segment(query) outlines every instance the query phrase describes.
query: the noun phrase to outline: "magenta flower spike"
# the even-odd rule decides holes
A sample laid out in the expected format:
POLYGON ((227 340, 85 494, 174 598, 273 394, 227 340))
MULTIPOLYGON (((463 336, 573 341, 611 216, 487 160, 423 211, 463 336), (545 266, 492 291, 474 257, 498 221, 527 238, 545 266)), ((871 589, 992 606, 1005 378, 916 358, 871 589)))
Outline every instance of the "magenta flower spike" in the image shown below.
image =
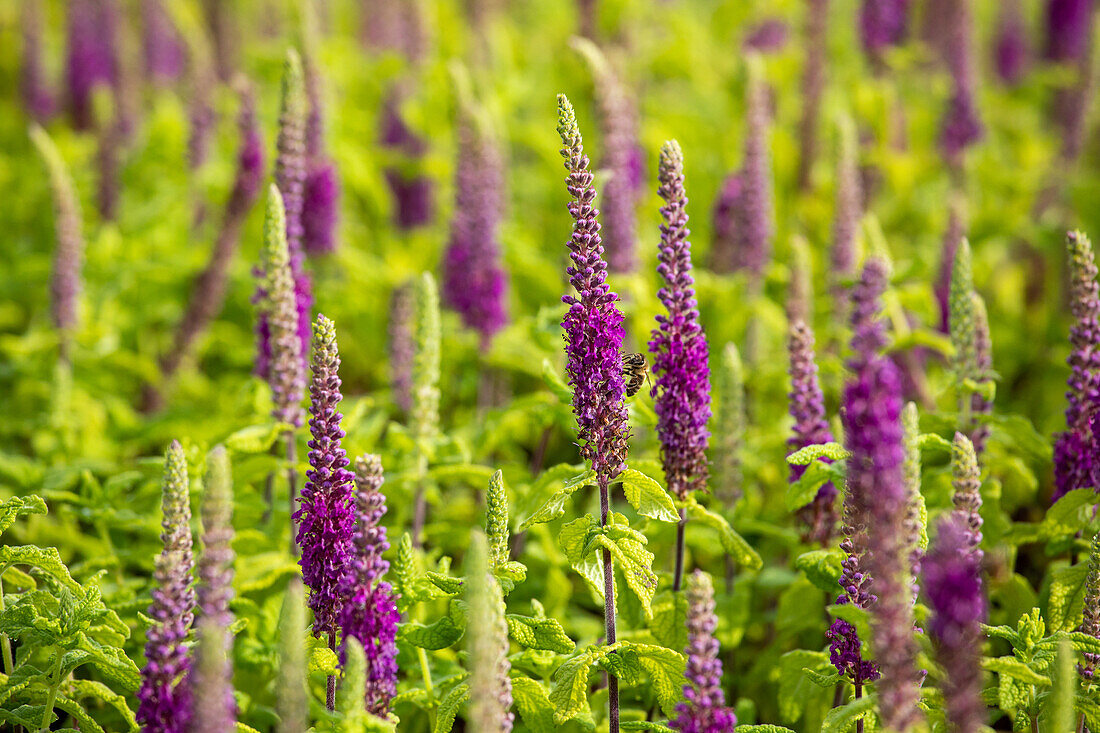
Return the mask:
POLYGON ((998 76, 1005 84, 1012 86, 1019 84, 1026 72, 1030 61, 1031 51, 1027 28, 1020 0, 1003 0, 994 44, 994 66, 998 76))
POLYGON ((963 152, 983 136, 983 126, 978 116, 974 97, 977 85, 973 47, 973 11, 970 0, 958 0, 952 4, 949 34, 945 41, 947 65, 952 75, 952 91, 947 110, 941 124, 940 139, 940 148, 949 164, 955 167, 960 166, 963 152))
MULTIPOLYGON (((789 394, 789 411, 794 420, 793 434, 787 441, 789 451, 796 451, 808 445, 832 442, 833 437, 826 418, 824 399, 818 378, 818 370, 815 358, 815 343, 813 331, 801 318, 794 318, 790 326, 788 348, 790 363, 791 390, 789 394)), ((834 535, 838 519, 837 490, 831 481, 819 488, 812 502, 798 510, 798 516, 805 526, 807 539, 825 546, 829 544, 834 535)), ((806 466, 791 465, 789 479, 794 484, 805 472, 806 466)))
POLYGON ((770 124, 766 85, 760 58, 750 54, 748 62, 748 79, 746 93, 746 128, 742 169, 743 191, 739 199, 739 204, 734 210, 734 264, 736 269, 744 269, 749 273, 756 291, 761 287, 765 271, 770 262, 775 231, 775 219, 772 174, 769 150, 770 124))
POLYGON ((309 109, 305 127, 305 150, 307 170, 303 185, 303 199, 301 219, 303 248, 311 256, 330 254, 335 250, 340 187, 335 163, 326 155, 324 145, 324 126, 325 112, 321 77, 314 58, 308 55, 305 64, 305 89, 309 109))
POLYGON ((737 228, 736 213, 741 207, 744 194, 744 177, 742 172, 735 172, 726 176, 715 200, 712 212, 712 227, 714 236, 710 256, 710 268, 716 272, 723 273, 733 272, 737 267, 737 245, 735 234, 737 228))
POLYGON ((689 578, 687 592, 688 607, 687 624, 689 641, 685 652, 688 658, 685 674, 688 684, 683 688, 686 701, 678 704, 676 718, 670 721, 670 727, 682 733, 725 733, 734 729, 736 717, 731 709, 726 706, 721 682, 722 670, 719 642, 714 636, 718 621, 715 611, 714 590, 709 576, 697 569, 689 578))
POLYGON ((1097 485, 1097 441, 1096 406, 1100 397, 1100 289, 1097 282, 1097 269, 1090 239, 1079 230, 1067 233, 1067 246, 1070 264, 1070 303, 1074 322, 1069 335, 1072 350, 1067 360, 1071 370, 1067 385, 1066 431, 1056 435, 1054 449, 1055 486, 1052 503, 1073 489, 1097 485))
POLYGON ((142 683, 137 694, 139 703, 137 719, 144 729, 172 733, 187 733, 191 716, 191 690, 186 678, 191 668, 186 642, 193 622, 196 599, 192 585, 194 568, 189 487, 186 458, 178 441, 173 441, 167 450, 162 488, 162 550, 156 561, 154 576, 156 582, 148 615, 156 622, 148 631, 145 649, 146 664, 142 671, 142 683))
POLYGON ((908 29, 910 0, 862 0, 859 15, 859 28, 861 41, 866 54, 875 64, 880 64, 884 53, 888 48, 899 45, 905 40, 908 29))
POLYGON ((937 536, 923 563, 922 583, 932 613, 929 628, 934 644, 937 660, 945 671, 941 686, 946 717, 951 729, 963 733, 977 733, 986 728, 986 706, 982 699, 982 646, 984 635, 981 625, 986 620, 987 604, 981 576, 981 557, 970 549, 971 537, 964 518, 955 514, 943 517, 939 522, 937 536))
POLYGON ((41 9, 41 4, 36 2, 29 2, 21 4, 20 22, 22 41, 20 68, 20 90, 25 110, 38 124, 44 124, 56 113, 56 102, 53 91, 49 87, 44 66, 41 9))
POLYGON ((366 657, 367 673, 365 694, 367 710, 381 717, 386 717, 390 701, 396 692, 397 671, 395 639, 399 617, 392 588, 384 578, 389 569, 389 563, 382 555, 390 548, 386 529, 380 522, 386 511, 386 499, 381 489, 384 480, 381 459, 375 455, 362 455, 355 460, 355 525, 352 541, 354 551, 343 579, 342 593, 344 601, 339 614, 339 626, 343 630, 345 642, 351 636, 363 645, 366 657))
POLYGON ((95 0, 72 0, 67 7, 67 25, 66 78, 69 108, 76 128, 82 130, 90 128, 93 122, 92 96, 96 87, 115 83, 118 72, 113 49, 117 48, 117 40, 114 36, 110 17, 111 9, 95 0))
POLYGON ((163 3, 163 0, 141 0, 141 16, 143 28, 142 42, 146 72, 159 84, 166 84, 174 82, 182 76, 186 63, 186 53, 182 39, 163 3))
POLYGON ((507 276, 501 264, 499 230, 504 195, 504 174, 499 151, 486 130, 467 114, 459 127, 459 148, 455 176, 455 206, 448 245, 443 257, 442 293, 445 303, 459 313, 465 325, 480 334, 482 349, 488 348, 493 336, 508 322, 504 300, 507 284, 507 276))
POLYGON ((403 164, 390 166, 385 169, 384 174, 394 200, 393 222, 399 229, 408 230, 429 224, 435 215, 433 181, 420 171, 421 162, 427 151, 427 142, 407 125, 401 115, 400 106, 403 93, 399 88, 394 88, 386 98, 381 116, 380 144, 404 159, 403 164))
POLYGON ((1079 61, 1086 57, 1090 40, 1094 0, 1046 0, 1046 45, 1044 54, 1047 59, 1059 62, 1079 61))
POLYGON ((851 455, 848 462, 848 488, 858 531, 862 527, 867 545, 866 572, 873 578, 876 601, 871 605, 873 645, 881 676, 877 686, 884 728, 904 733, 922 717, 917 707, 919 675, 916 666, 916 648, 905 530, 908 496, 903 469, 905 456, 901 419, 902 401, 900 376, 893 362, 880 353, 885 344, 884 328, 878 317, 881 296, 887 284, 885 263, 874 258, 866 264, 860 281, 853 292, 853 356, 849 363, 853 376, 844 390, 844 419, 846 443, 851 455))
POLYGON ((665 143, 660 150, 658 195, 666 202, 660 210, 663 220, 657 270, 664 282, 657 295, 667 311, 656 316, 658 327, 653 330, 649 348, 654 357, 653 369, 655 380, 651 393, 654 397, 662 460, 669 489, 682 501, 693 491, 705 489, 708 476, 707 448, 709 443, 710 389, 707 341, 700 324, 695 293, 686 205, 688 201, 684 188, 683 157, 679 144, 674 140, 665 143))

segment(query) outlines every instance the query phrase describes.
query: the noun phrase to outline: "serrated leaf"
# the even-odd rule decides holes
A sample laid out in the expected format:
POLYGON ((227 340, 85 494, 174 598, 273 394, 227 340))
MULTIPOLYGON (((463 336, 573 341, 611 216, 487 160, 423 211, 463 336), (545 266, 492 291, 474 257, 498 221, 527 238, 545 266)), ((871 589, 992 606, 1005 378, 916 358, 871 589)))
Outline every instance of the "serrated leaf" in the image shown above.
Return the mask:
POLYGON ((1086 588, 1085 582, 1089 567, 1085 562, 1072 566, 1060 568, 1053 573, 1049 594, 1048 616, 1050 621, 1050 628, 1055 631, 1071 631, 1079 624, 1083 613, 1086 588))
POLYGON ((554 720, 556 724, 561 725, 585 711, 588 705, 588 678, 592 668, 606 652, 602 647, 591 647, 562 663, 553 675, 554 685, 548 697, 554 708, 554 720))
POLYGON ((117 693, 99 681, 84 679, 70 679, 67 684, 69 697, 79 700, 91 698, 111 707, 119 714, 132 730, 138 730, 138 725, 135 715, 127 703, 125 696, 117 693))
POLYGON ((840 443, 834 442, 808 445, 794 452, 787 457, 788 464, 793 465, 807 466, 818 459, 825 458, 832 460, 844 460, 852 455, 840 443))
POLYGON ((856 721, 872 714, 875 703, 875 695, 867 695, 861 698, 856 699, 842 706, 836 707, 829 711, 822 724, 821 733, 844 733, 854 727, 856 721))
POLYGON ((223 441, 226 448, 234 453, 253 454, 264 453, 270 450, 275 441, 286 432, 295 430, 293 426, 283 422, 269 422, 243 428, 231 434, 223 441))
POLYGON ((795 733, 791 729, 781 726, 769 724, 757 724, 753 725, 739 725, 734 728, 733 733, 795 733))
POLYGON ((923 433, 918 436, 917 441, 918 447, 923 450, 928 449, 936 450, 950 454, 953 449, 953 443, 950 441, 935 433, 923 433))
POLYGON ((450 733, 458 713, 462 706, 469 700, 470 694, 469 686, 466 682, 453 687, 440 702, 436 714, 436 723, 432 733, 450 733))
POLYGON ((833 549, 834 550, 815 550, 804 553, 796 558, 794 562, 795 569, 802 571, 810 582, 816 587, 828 593, 839 593, 839 579, 842 572, 842 564, 844 556, 842 551, 833 549))
POLYGON ((579 490, 585 486, 591 484, 595 481, 596 473, 590 470, 566 481, 561 489, 554 494, 538 509, 520 525, 518 531, 522 532, 535 524, 550 522, 564 515, 564 507, 566 500, 579 490))
POLYGON ((788 484, 785 494, 785 505, 787 510, 792 512, 805 506, 813 501, 821 487, 827 483, 837 479, 839 469, 832 464, 819 461, 815 461, 808 465, 803 473, 795 482, 788 484))
POLYGON ((526 648, 552 651, 564 654, 571 653, 575 648, 575 643, 568 637, 559 621, 551 618, 539 618, 508 614, 506 618, 509 630, 509 635, 518 643, 526 648))
POLYGON ((339 661, 337 654, 327 647, 321 646, 315 646, 310 651, 308 666, 308 672, 311 674, 319 673, 325 675, 332 675, 336 673, 339 661))
POLYGON ((429 626, 413 622, 401 624, 398 638, 414 646, 428 650, 437 650, 449 647, 462 638, 464 630, 457 626, 450 616, 444 616, 429 626))
POLYGON ((1095 506, 1097 499, 1096 493, 1091 487, 1072 490, 1064 495, 1048 509, 1040 526, 1042 537, 1050 539, 1075 534, 1086 526, 1093 513, 1085 509, 1095 506))
POLYGON ((44 515, 48 512, 45 502, 40 496, 32 495, 11 497, 0 504, 0 533, 5 531, 20 517, 33 514, 44 515))
POLYGON ((428 571, 426 575, 428 579, 432 584, 446 595, 451 596, 455 596, 462 592, 463 582, 462 578, 456 578, 440 573, 433 571, 428 571))
POLYGON ((6 545, 0 547, 0 564, 13 564, 30 566, 58 582, 61 586, 73 592, 80 592, 81 588, 79 583, 73 579, 67 567, 61 559, 58 551, 55 547, 41 548, 32 545, 22 546, 14 546, 6 545))
POLYGON ((593 534, 584 553, 586 558, 594 548, 603 548, 609 550, 613 562, 622 572, 628 587, 634 592, 641 604, 647 620, 652 618, 651 604, 657 587, 657 575, 652 571, 653 554, 647 550, 642 541, 628 536, 613 539, 605 534, 593 534))
POLYGON ((724 517, 707 509, 698 503, 689 502, 687 506, 689 518, 717 530, 724 550, 737 562, 744 567, 750 569, 760 569, 763 565, 763 561, 759 555, 740 534, 735 531, 724 517))
POLYGON ((622 721, 620 724, 620 730, 635 730, 658 731, 662 732, 675 733, 674 729, 662 723, 650 721, 622 721))
POLYGON ((512 695, 515 708, 526 727, 533 733, 557 733, 557 728, 554 719, 554 708, 545 689, 540 683, 525 676, 517 676, 512 678, 512 695))
POLYGON ((684 674, 686 660, 682 653, 660 646, 649 644, 624 643, 618 654, 636 654, 639 662, 649 675, 653 690, 665 715, 670 717, 675 711, 675 707, 681 699, 686 681, 684 674))
POLYGON ((832 690, 836 685, 842 681, 841 675, 834 670, 824 673, 808 668, 804 668, 803 672, 809 680, 820 687, 832 690))
POLYGON ((627 468, 620 473, 616 480, 620 482, 627 500, 639 514, 661 521, 675 523, 679 522, 679 514, 672 499, 661 485, 654 479, 635 469, 627 468))
POLYGON ((1025 663, 1015 657, 1005 656, 1006 657, 984 658, 981 665, 985 669, 1029 685, 1037 685, 1048 686, 1052 683, 1050 678, 1035 671, 1025 663))
POLYGON ((651 632, 658 641, 666 647, 673 649, 682 649, 686 647, 688 638, 686 624, 688 605, 685 592, 676 593, 665 591, 656 597, 653 606, 653 619, 649 626, 651 632))

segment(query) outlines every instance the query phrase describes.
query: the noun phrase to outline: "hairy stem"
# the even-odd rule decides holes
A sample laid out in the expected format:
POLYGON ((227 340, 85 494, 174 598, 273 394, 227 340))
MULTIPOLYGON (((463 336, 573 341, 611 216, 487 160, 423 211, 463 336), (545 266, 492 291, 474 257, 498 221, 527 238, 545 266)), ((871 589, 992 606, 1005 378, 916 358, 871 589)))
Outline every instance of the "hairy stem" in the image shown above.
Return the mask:
POLYGON ((685 531, 687 519, 685 508, 679 510, 680 519, 677 526, 677 534, 675 554, 675 560, 673 584, 673 592, 679 592, 682 587, 683 571, 685 548, 685 531))
POLYGON ((426 651, 422 648, 417 649, 421 672, 425 690, 429 715, 430 728, 434 731, 436 722, 436 706, 430 668, 426 651))
MULTIPOLYGON (((862 696, 862 684, 856 683, 854 686, 854 699, 859 700, 862 696)), ((864 721, 862 717, 856 722, 856 733, 864 733, 864 721)))
MULTIPOLYGON (((612 559, 609 550, 604 547, 602 554, 604 576, 605 616, 605 643, 609 645, 616 643, 617 639, 616 624, 615 590, 612 559)), ((618 679, 608 671, 607 678, 609 701, 609 733, 619 733, 619 716, 618 679)), ((598 479, 601 507, 601 526, 607 526, 610 505, 609 494, 609 478, 601 474, 598 479)))
POLYGON ((48 733, 50 729, 55 701, 61 684, 61 667, 63 655, 59 651, 56 655, 56 660, 53 669, 49 675, 52 681, 48 693, 41 723, 41 733, 48 733))

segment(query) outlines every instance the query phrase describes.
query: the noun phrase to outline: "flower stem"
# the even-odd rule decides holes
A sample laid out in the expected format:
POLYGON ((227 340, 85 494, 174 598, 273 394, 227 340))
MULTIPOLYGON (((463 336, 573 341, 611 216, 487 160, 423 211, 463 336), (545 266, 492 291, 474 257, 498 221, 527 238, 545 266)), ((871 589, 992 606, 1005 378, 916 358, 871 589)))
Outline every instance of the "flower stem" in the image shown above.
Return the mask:
MULTIPOLYGON (((602 555, 604 576, 605 618, 605 644, 615 644, 617 640, 616 623, 615 590, 612 559, 609 549, 603 548, 602 555)), ((619 724, 618 679, 608 671, 607 678, 609 701, 609 733, 619 733, 619 724)), ((607 527, 609 511, 609 478, 602 474, 598 479, 601 505, 601 526, 607 527)))
POLYGON ((426 696, 427 705, 429 716, 430 728, 434 730, 436 722, 436 709, 431 673, 426 652, 423 648, 418 648, 417 650, 426 696))
POLYGON ((41 733, 48 733, 50 727, 54 706, 61 682, 61 665, 63 656, 59 650, 56 654, 56 661, 50 675, 52 680, 44 709, 41 725, 41 733))
MULTIPOLYGON (((854 686, 854 699, 859 700, 862 696, 862 684, 856 683, 854 686)), ((864 733, 864 722, 862 716, 856 723, 856 733, 864 733)))
MULTIPOLYGON (((336 675, 328 675, 327 679, 326 700, 326 705, 329 711, 335 711, 336 703, 336 675)), ((334 653, 336 650, 336 631, 333 629, 329 631, 329 647, 334 653)))
POLYGON ((297 535, 298 527, 294 517, 298 495, 297 485, 298 481, 296 466, 296 443, 293 431, 288 431, 283 435, 286 446, 288 488, 291 529, 291 537, 290 541, 291 555, 295 557, 299 556, 299 549, 297 543, 297 535))
POLYGON ((1081 712, 1079 715, 1076 729, 1077 733, 1085 733, 1086 729, 1085 724, 1085 713, 1081 712))
POLYGON ((682 507, 679 511, 680 519, 677 526, 677 534, 675 556, 675 562, 673 584, 673 592, 679 592, 682 586, 685 546, 686 510, 682 507))

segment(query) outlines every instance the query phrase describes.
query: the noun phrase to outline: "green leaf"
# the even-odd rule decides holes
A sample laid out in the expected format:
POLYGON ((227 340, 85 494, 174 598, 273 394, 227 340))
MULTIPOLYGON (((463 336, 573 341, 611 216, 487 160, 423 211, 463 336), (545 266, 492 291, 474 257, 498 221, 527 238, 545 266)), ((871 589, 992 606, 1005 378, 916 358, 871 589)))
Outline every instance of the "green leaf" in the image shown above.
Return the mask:
POLYGON ((671 733, 675 733, 674 729, 662 723, 650 721, 622 721, 620 724, 620 730, 635 730, 658 731, 671 733))
POLYGON ((566 501, 572 494, 595 481, 596 475, 594 471, 589 470, 566 481, 561 489, 554 494, 537 510, 520 525, 518 531, 522 532, 535 524, 549 522, 560 517, 564 514, 564 505, 566 501))
POLYGON ((624 493, 628 501, 639 514, 661 521, 675 523, 679 522, 679 514, 672 499, 661 485, 654 479, 635 469, 627 468, 620 473, 617 480, 621 482, 624 493))
POLYGON ((842 604, 835 604, 827 606, 827 611, 836 618, 842 619, 852 624, 855 628, 860 639, 867 640, 872 638, 870 627, 869 613, 867 609, 861 608, 851 603, 846 603, 842 604))
POLYGON ((808 445, 791 454, 787 458, 788 464, 793 465, 807 466, 818 459, 827 458, 834 461, 847 459, 851 454, 840 443, 834 442, 808 445))
POLYGON ((755 725, 739 725, 735 727, 733 733, 795 733, 791 729, 781 726, 769 724, 759 724, 755 725))
POLYGON ((810 582, 823 591, 835 593, 839 592, 839 579, 842 572, 843 552, 836 549, 830 550, 815 550, 804 553, 796 558, 793 566, 798 570, 802 571, 810 582))
POLYGON ((525 676, 516 676, 511 679, 513 703, 526 728, 533 733, 556 733, 557 729, 554 719, 554 707, 551 703, 545 688, 540 683, 525 676))
POLYGON ((653 605, 653 619, 649 626, 651 632, 662 645, 672 649, 682 649, 686 647, 688 641, 686 623, 688 605, 685 592, 671 592, 666 590, 656 596, 653 605))
POLYGON ((34 514, 44 515, 48 512, 45 502, 40 496, 33 495, 11 497, 0 504, 0 533, 9 529, 16 519, 22 516, 34 514))
MULTIPOLYGON (((585 558, 596 548, 603 548, 609 551, 614 564, 618 566, 625 578, 627 585, 639 599, 647 620, 652 618, 651 603, 655 593, 658 579, 652 568, 654 555, 645 548, 645 537, 636 532, 637 537, 626 535, 613 538, 601 533, 594 533, 584 551, 585 558)), ((627 523, 625 517, 613 511, 609 516, 609 522, 624 527, 627 523)))
POLYGON ((509 634, 515 641, 525 648, 552 651, 564 654, 573 652, 576 644, 568 637, 559 621, 551 618, 539 618, 508 614, 506 618, 508 624, 509 634))
POLYGON ((805 711, 804 701, 815 691, 806 673, 806 669, 823 669, 829 666, 828 655, 823 652, 806 650, 795 650, 782 655, 779 660, 778 700, 781 718, 785 721, 796 722, 800 719, 805 711))
POLYGON ((50 577, 66 588, 73 592, 81 592, 81 587, 72 577, 67 567, 61 559, 58 551, 55 547, 41 548, 31 545, 25 546, 0 546, 0 565, 9 564, 31 566, 41 573, 50 577))
POLYGON ((439 704, 436 721, 433 733, 450 733, 458 713, 462 706, 469 700, 470 694, 469 686, 466 682, 452 688, 439 704))
POLYGON ((310 674, 319 673, 327 676, 335 674, 339 663, 339 659, 336 653, 327 647, 323 646, 315 646, 310 651, 308 666, 308 671, 310 674))
POLYGON ((1053 631, 1072 631, 1079 624, 1083 614, 1088 566, 1085 562, 1072 566, 1060 568, 1053 573, 1049 593, 1048 617, 1053 631))
POLYGON ((820 687, 831 690, 835 689, 836 685, 842 681, 842 677, 834 668, 832 671, 824 673, 806 667, 803 671, 809 680, 820 687))
POLYGON ((588 678, 592 668, 606 653, 604 647, 594 646, 587 649, 562 663, 553 675, 554 686, 549 695, 549 700, 554 708, 554 720, 556 724, 561 725, 580 714, 588 708, 588 678))
POLYGON ((1091 487, 1072 490, 1064 495, 1052 506, 1047 511, 1040 526, 1042 537, 1052 539, 1075 534, 1087 525, 1092 515, 1091 511, 1084 510, 1093 508, 1097 501, 1096 493, 1091 487))
POLYGON ((85 679, 70 679, 66 685, 69 697, 78 700, 93 699, 114 709, 130 727, 130 730, 135 731, 139 728, 135 715, 127 703, 125 696, 117 693, 101 682, 85 679))
POLYGON ((815 461, 809 465, 800 477, 793 483, 788 484, 785 495, 785 505, 787 510, 792 512, 812 502, 822 486, 830 481, 836 481, 843 476, 839 466, 819 461, 815 461))
POLYGON ((845 705, 833 708, 825 717, 820 733, 844 733, 853 728, 858 720, 872 715, 875 703, 875 695, 867 695, 861 698, 853 700, 845 705))
POLYGON ((426 575, 430 582, 447 596, 455 596, 462 592, 463 582, 462 578, 456 578, 440 573, 433 571, 428 571, 426 575))
POLYGON ((925 433, 919 435, 917 440, 919 449, 932 449, 944 452, 950 455, 953 449, 953 443, 939 435, 934 433, 925 433))
POLYGON ((402 624, 398 634, 398 638, 414 646, 429 650, 437 650, 449 647, 458 641, 463 636, 464 630, 458 627, 450 616, 443 616, 430 626, 412 622, 402 624))
POLYGON ((1052 683, 1050 678, 1037 672, 1020 660, 1011 656, 984 658, 981 665, 985 669, 1029 685, 1048 686, 1052 683))
POLYGON ((662 646, 648 644, 624 643, 616 653, 626 655, 635 654, 640 664, 650 676, 652 688, 665 715, 669 716, 673 715, 676 705, 682 698, 684 686, 686 682, 684 675, 686 660, 683 654, 662 646))
POLYGON ((294 426, 281 422, 270 422, 246 427, 231 434, 223 441, 227 449, 236 453, 253 454, 264 453, 270 450, 275 441, 283 434, 294 430, 294 426))
POLYGON ((718 531, 723 549, 737 562, 744 567, 750 569, 760 569, 763 565, 763 561, 759 555, 740 534, 736 532, 722 516, 705 508, 699 504, 689 500, 687 505, 688 515, 692 520, 697 521, 718 531))
POLYGON ((544 382, 563 404, 572 405, 573 394, 572 391, 560 375, 549 359, 544 359, 542 370, 542 377, 544 382))

